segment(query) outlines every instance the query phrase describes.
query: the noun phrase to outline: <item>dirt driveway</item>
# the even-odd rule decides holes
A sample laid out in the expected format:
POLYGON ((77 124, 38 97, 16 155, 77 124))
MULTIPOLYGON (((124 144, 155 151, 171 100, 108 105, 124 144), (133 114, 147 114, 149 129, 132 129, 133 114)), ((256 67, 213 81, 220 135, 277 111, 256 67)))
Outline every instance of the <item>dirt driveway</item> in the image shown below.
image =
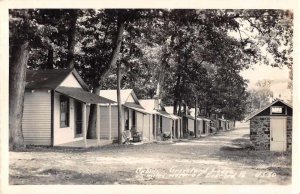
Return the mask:
POLYGON ((110 145, 98 148, 79 149, 61 148, 47 148, 37 147, 17 152, 10 152, 10 184, 291 184, 291 153, 272 153, 265 151, 256 151, 248 149, 249 141, 249 129, 248 125, 243 123, 238 125, 236 130, 223 132, 203 138, 190 140, 185 140, 174 143, 167 142, 159 143, 151 143, 140 145, 110 145))

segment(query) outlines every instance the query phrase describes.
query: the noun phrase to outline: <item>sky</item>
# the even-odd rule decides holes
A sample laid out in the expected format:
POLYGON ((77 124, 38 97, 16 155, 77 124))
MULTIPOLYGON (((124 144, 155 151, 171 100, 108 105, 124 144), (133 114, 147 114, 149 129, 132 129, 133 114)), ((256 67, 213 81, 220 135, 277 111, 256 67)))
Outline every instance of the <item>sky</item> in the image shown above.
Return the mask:
POLYGON ((279 95, 281 95, 280 98, 286 101, 290 99, 291 97, 291 91, 286 87, 288 87, 289 77, 289 69, 286 67, 281 68, 268 66, 266 65, 262 65, 256 64, 250 69, 242 71, 240 74, 244 79, 248 79, 249 81, 248 85, 248 89, 252 89, 255 88, 255 83, 260 80, 268 79, 273 81, 270 88, 274 95, 274 98, 279 98, 279 95))

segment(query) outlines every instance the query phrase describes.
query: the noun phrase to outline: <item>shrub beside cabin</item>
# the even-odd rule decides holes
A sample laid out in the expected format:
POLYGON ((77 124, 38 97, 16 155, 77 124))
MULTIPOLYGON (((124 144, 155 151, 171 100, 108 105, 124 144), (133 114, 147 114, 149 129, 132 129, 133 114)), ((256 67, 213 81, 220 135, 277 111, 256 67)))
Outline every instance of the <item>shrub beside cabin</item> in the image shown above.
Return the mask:
POLYGON ((250 141, 254 144, 255 149, 259 150, 282 151, 291 150, 292 146, 292 115, 293 113, 292 106, 286 103, 281 100, 277 99, 269 105, 265 107, 258 111, 246 120, 250 120, 250 141))

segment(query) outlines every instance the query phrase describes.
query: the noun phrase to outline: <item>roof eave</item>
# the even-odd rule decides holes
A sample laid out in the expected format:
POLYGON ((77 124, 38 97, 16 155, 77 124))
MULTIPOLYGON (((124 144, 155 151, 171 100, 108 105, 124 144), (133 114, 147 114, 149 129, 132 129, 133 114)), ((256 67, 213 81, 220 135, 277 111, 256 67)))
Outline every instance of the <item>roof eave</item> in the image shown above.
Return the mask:
POLYGON ((248 121, 262 112, 273 105, 278 102, 280 102, 287 106, 291 108, 294 108, 292 106, 288 104, 281 100, 278 99, 276 100, 270 104, 259 110, 251 116, 246 119, 246 121, 248 121))

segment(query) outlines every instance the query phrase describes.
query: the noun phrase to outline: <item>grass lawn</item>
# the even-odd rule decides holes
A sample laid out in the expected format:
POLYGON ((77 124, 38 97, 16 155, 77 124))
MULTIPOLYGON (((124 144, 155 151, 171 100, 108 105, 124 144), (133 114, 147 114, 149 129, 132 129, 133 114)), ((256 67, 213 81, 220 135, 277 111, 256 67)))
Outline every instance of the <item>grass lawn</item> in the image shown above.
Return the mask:
POLYGON ((78 148, 56 148, 32 147, 15 152, 10 152, 10 184, 151 184, 245 184, 291 184, 291 153, 272 153, 268 151, 260 151, 250 150, 246 147, 249 143, 249 129, 245 127, 234 130, 225 132, 221 132, 213 136, 197 139, 180 141, 175 143, 166 142, 160 143, 150 143, 139 145, 107 145, 102 147, 82 149, 78 148))

